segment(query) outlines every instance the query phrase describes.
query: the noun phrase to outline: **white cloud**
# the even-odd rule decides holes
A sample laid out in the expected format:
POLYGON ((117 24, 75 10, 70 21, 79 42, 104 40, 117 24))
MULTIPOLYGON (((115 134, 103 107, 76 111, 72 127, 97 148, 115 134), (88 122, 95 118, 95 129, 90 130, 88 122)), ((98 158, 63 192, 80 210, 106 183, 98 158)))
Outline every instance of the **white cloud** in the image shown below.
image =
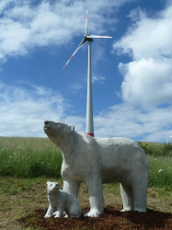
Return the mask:
POLYGON ((139 8, 132 10, 128 16, 131 20, 132 24, 128 29, 125 35, 112 46, 118 55, 128 55, 131 57, 131 61, 127 63, 119 63, 118 69, 124 77, 121 87, 121 96, 124 102, 113 107, 96 117, 95 122, 97 133, 97 135, 104 136, 124 136, 139 140, 150 141, 169 141, 169 136, 172 135, 172 121, 171 117, 172 109, 172 48, 171 44, 172 38, 171 24, 172 18, 172 6, 168 5, 166 9, 150 17, 146 12, 144 12, 139 8))
POLYGON ((8 6, 11 1, 12 0, 7 0, 5 1, 1 1, 0 4, 0 14, 4 13, 3 12, 8 6))
MULTIPOLYGON (((70 125, 74 125, 77 132, 85 132, 85 116, 83 117, 69 114, 72 106, 57 92, 41 87, 34 86, 28 83, 23 86, 23 82, 16 86, 11 86, 1 83, 0 84, 0 105, 1 111, 0 115, 1 125, 0 136, 6 136, 45 137, 43 130, 43 124, 45 120, 52 120, 65 122, 70 125)), ((155 108, 148 112, 143 112, 139 109, 127 103, 123 103, 111 107, 103 111, 97 116, 94 117, 95 129, 95 137, 106 137, 123 136, 137 140, 152 141, 169 141, 169 136, 172 135, 172 121, 171 117, 172 111, 172 106, 165 108, 155 108)))
POLYGON ((124 80, 121 87, 122 89, 122 98, 125 102, 140 105, 147 109, 153 106, 160 105, 164 103, 172 103, 172 80, 171 82, 172 76, 172 59, 164 58, 160 60, 150 58, 148 59, 142 59, 125 64, 119 63, 119 69, 124 76, 124 80))
POLYGON ((92 79, 92 83, 98 82, 101 83, 105 80, 105 77, 101 76, 99 76, 93 75, 92 79))
POLYGON ((115 43, 113 47, 121 54, 128 54, 135 60, 139 60, 143 58, 147 59, 150 58, 160 58, 163 56, 168 57, 172 57, 172 48, 171 44, 172 36, 171 24, 172 18, 172 6, 169 6, 168 8, 160 12, 153 17, 147 16, 144 12, 139 9, 139 12, 137 12, 140 16, 138 21, 134 22, 127 32, 119 41, 115 43))
POLYGON ((0 82, 0 117, 1 123, 0 136, 11 136, 38 137, 42 137, 46 136, 43 131, 43 124, 45 120, 63 121, 70 125, 74 125, 77 132, 85 132, 85 117, 78 116, 74 115, 70 115, 70 112, 72 105, 69 105, 65 98, 63 98, 61 94, 56 91, 54 92, 51 90, 44 87, 36 86, 28 82, 24 82, 20 81, 17 86, 11 86, 0 82))
MULTIPOLYGON (((73 36, 84 34, 86 6, 85 1, 56 1, 54 2, 43 0, 37 5, 32 5, 33 1, 19 0, 2 0, 0 3, 0 14, 1 12, 0 25, 1 30, 0 37, 0 59, 4 59, 9 56, 20 55, 26 55, 30 49, 36 46, 45 46, 53 44, 60 45, 65 44, 71 40, 73 36)), ((112 8, 118 8, 126 2, 134 1, 133 0, 113 1, 107 0, 109 1, 90 1, 91 14, 89 16, 90 23, 89 26, 89 31, 96 31, 100 34, 105 31, 105 24, 110 25, 117 21, 113 17, 110 21, 110 15, 113 15, 112 8), (107 11, 103 11, 105 7, 107 11)))
POLYGON ((0 115, 1 125, 0 136, 35 136, 33 137, 41 136, 45 136, 42 128, 44 120, 55 120, 64 121, 67 119, 67 121, 71 122, 75 120, 75 124, 79 131, 83 130, 82 123, 79 123, 83 120, 79 117, 74 117, 70 116, 66 118, 66 110, 70 107, 62 96, 58 93, 48 89, 31 85, 28 85, 28 90, 21 85, 15 86, 11 86, 1 83, 0 84, 0 105, 1 111, 0 115))
POLYGON ((121 136, 143 141, 164 141, 168 142, 171 134, 172 136, 172 121, 171 116, 172 110, 172 106, 165 108, 155 108, 148 112, 142 111, 140 109, 128 104, 129 103, 122 103, 124 104, 119 104, 111 107, 107 110, 104 111, 97 116, 96 116, 94 120, 95 124, 95 130, 96 136, 103 137, 117 137, 121 136))
POLYGON ((124 80, 121 87, 122 91, 122 98, 125 102, 149 109, 153 106, 159 106, 166 102, 171 104, 172 98, 172 85, 171 81, 172 75, 172 45, 171 47, 172 35, 171 25, 172 17, 172 6, 168 6, 166 9, 150 17, 144 12, 139 9, 131 12, 129 16, 133 19, 134 22, 127 32, 120 40, 115 43, 113 47, 117 52, 119 54, 127 54, 134 60, 126 64, 122 63, 119 64, 119 69, 122 75, 124 75, 124 80))
POLYGON ((84 86, 80 83, 73 83, 73 84, 69 86, 70 90, 71 90, 76 93, 78 93, 78 91, 80 91, 83 87, 84 86))

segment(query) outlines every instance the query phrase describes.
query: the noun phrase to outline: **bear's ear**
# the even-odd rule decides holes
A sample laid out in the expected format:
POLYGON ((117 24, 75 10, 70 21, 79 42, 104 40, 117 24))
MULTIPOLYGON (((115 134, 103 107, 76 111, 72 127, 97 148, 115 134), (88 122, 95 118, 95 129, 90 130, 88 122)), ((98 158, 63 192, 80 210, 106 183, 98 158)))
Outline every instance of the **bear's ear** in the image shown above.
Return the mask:
POLYGON ((51 183, 50 181, 47 181, 47 185, 51 183))
POLYGON ((75 126, 71 125, 69 126, 70 128, 70 133, 74 131, 75 130, 75 126))

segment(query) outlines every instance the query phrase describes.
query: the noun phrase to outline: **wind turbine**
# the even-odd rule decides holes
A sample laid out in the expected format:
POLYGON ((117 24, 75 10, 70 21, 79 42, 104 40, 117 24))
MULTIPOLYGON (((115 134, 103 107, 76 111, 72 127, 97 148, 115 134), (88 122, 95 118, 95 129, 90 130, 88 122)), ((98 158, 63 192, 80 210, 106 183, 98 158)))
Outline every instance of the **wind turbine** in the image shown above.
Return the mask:
POLYGON ((93 38, 113 38, 110 36, 90 35, 89 37, 87 34, 88 14, 88 11, 89 7, 88 5, 86 15, 85 30, 85 34, 83 39, 79 45, 66 63, 64 67, 63 66, 63 70, 71 60, 73 57, 82 46, 88 41, 88 68, 87 85, 87 102, 86 119, 86 134, 94 137, 94 130, 93 117, 93 113, 92 96, 92 84, 91 67, 91 42, 93 42, 93 38))

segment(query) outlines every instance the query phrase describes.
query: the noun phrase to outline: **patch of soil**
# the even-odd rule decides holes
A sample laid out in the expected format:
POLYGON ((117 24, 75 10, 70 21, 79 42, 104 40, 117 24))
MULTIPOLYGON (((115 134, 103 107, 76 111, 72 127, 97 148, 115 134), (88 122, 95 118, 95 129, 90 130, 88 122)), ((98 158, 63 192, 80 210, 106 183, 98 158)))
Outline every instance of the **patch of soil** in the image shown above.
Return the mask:
POLYGON ((82 213, 81 217, 77 219, 67 218, 53 218, 55 217, 48 218, 44 218, 46 211, 44 210, 37 210, 31 215, 26 218, 19 219, 19 221, 26 226, 24 227, 31 226, 35 228, 50 230, 58 229, 69 230, 73 229, 78 230, 82 229, 97 230, 128 229, 164 229, 168 230, 172 229, 172 214, 168 213, 164 213, 148 209, 146 213, 141 213, 134 211, 127 212, 123 213, 119 211, 123 208, 118 206, 114 207, 109 206, 104 209, 104 213, 98 218, 84 217, 83 214, 89 211, 89 208, 82 208, 82 213))

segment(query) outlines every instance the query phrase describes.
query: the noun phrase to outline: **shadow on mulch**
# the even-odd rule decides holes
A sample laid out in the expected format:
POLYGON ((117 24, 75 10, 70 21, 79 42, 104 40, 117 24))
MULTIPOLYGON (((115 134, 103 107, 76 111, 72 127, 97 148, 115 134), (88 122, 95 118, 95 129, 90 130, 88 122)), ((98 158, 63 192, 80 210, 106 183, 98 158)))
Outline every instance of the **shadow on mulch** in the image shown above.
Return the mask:
POLYGON ((53 217, 44 219, 44 216, 47 210, 37 210, 31 215, 26 218, 21 218, 19 221, 26 227, 30 226, 36 229, 43 229, 52 230, 56 229, 75 230, 85 229, 93 230, 93 229, 97 230, 126 229, 164 229, 168 230, 172 229, 172 214, 168 213, 164 213, 148 209, 146 213, 140 213, 135 211, 120 213, 121 207, 115 207, 109 206, 104 209, 104 213, 98 218, 83 217, 84 213, 89 211, 89 208, 83 208, 81 217, 77 219, 67 218, 55 218, 53 217))

